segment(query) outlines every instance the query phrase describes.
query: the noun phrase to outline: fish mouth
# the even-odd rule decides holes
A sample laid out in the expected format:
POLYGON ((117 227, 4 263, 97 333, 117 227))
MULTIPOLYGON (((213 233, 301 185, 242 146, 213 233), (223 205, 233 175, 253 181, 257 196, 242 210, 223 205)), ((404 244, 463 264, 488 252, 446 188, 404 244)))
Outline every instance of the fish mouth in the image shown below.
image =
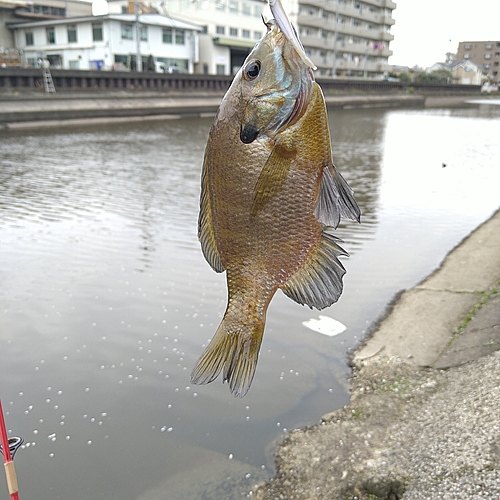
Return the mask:
POLYGON ((259 129, 254 125, 250 124, 246 124, 242 126, 240 133, 240 140, 245 144, 249 144, 253 142, 257 137, 259 133, 259 129))

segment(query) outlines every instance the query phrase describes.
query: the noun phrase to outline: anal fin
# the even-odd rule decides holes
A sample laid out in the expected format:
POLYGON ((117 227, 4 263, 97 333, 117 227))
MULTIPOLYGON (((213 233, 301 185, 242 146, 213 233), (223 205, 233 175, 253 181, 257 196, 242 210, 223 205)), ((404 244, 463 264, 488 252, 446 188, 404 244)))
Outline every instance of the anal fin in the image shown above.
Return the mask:
POLYGON ((342 278, 346 272, 338 257, 342 255, 348 256, 347 252, 338 245, 339 239, 327 232, 323 232, 321 242, 316 251, 312 253, 308 260, 281 289, 286 295, 299 304, 306 305, 312 308, 322 309, 329 306, 338 300, 343 290, 342 278))

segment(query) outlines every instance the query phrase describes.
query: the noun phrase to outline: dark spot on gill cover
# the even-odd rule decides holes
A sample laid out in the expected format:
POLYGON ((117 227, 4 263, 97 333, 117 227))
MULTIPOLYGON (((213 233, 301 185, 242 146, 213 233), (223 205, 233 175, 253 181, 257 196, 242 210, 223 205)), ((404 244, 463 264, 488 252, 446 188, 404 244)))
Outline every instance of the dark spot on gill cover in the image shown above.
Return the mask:
POLYGON ((249 144, 251 143, 257 138, 259 131, 254 125, 246 124, 242 127, 240 134, 240 137, 241 141, 245 144, 249 144))

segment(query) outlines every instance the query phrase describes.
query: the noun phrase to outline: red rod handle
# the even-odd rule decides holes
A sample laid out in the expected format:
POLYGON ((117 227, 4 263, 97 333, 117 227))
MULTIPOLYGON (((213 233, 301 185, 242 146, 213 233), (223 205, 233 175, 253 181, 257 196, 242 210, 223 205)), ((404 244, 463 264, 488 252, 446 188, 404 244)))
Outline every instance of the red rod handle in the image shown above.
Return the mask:
POLYGON ((0 399, 0 437, 4 459, 4 464, 8 487, 11 500, 18 500, 18 486, 16 474, 10 451, 9 443, 2 405, 0 399))

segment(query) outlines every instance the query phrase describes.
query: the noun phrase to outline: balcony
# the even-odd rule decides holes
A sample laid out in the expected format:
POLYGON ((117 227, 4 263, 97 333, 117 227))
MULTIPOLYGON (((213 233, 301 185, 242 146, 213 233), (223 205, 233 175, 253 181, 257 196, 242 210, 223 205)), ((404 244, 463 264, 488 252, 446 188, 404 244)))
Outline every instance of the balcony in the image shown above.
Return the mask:
POLYGON ((388 42, 394 40, 394 35, 385 31, 381 31, 379 37, 380 35, 380 40, 388 42))
POLYGON ((333 49, 333 38, 324 38, 320 36, 306 35, 302 35, 300 38, 302 43, 306 48, 311 47, 322 49, 333 49))
POLYGON ((391 26, 395 24, 395 20, 391 17, 386 15, 382 17, 381 23, 388 26, 391 26))

